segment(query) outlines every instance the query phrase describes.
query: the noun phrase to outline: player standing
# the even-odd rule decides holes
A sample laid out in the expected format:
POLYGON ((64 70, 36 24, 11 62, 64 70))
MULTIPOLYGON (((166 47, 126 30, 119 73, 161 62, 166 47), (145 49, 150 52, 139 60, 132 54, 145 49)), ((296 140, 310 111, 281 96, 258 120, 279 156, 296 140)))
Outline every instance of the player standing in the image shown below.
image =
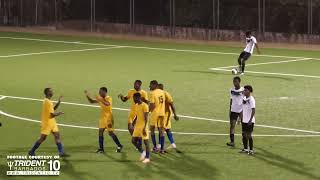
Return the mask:
POLYGON ((230 109, 229 113, 230 123, 230 142, 227 143, 228 146, 235 147, 234 139, 235 127, 237 121, 239 120, 241 111, 242 113, 243 99, 243 87, 240 86, 241 81, 240 77, 234 77, 233 79, 233 83, 234 87, 230 89, 230 109))
POLYGON ((150 161, 150 157, 149 140, 148 142, 149 136, 148 117, 149 109, 148 105, 146 103, 142 102, 142 97, 140 93, 136 93, 133 95, 133 99, 135 103, 134 108, 133 106, 136 117, 136 124, 135 124, 132 136, 132 142, 141 154, 140 160, 144 163, 149 163, 150 161), (142 144, 142 140, 145 146, 145 151, 143 151, 142 144))
POLYGON ((134 122, 136 118, 136 116, 134 110, 135 103, 133 97, 133 96, 135 93, 139 93, 141 94, 141 98, 143 102, 147 102, 148 98, 147 92, 141 89, 142 81, 140 80, 136 80, 134 83, 134 88, 128 91, 128 92, 127 96, 122 96, 124 95, 120 94, 117 96, 124 102, 128 101, 128 100, 132 99, 132 101, 128 118, 128 130, 130 134, 131 135, 132 135, 134 126, 134 122))
POLYGON ((250 31, 248 31, 245 33, 246 39, 246 46, 244 50, 240 55, 238 59, 239 69, 239 73, 240 71, 241 75, 244 75, 245 68, 245 64, 248 59, 250 58, 253 53, 255 46, 257 49, 258 54, 260 54, 260 50, 258 46, 256 38, 254 37, 250 31))
POLYGON ((154 80, 150 82, 150 88, 149 105, 149 109, 151 113, 150 118, 150 127, 151 135, 153 146, 153 152, 158 152, 155 134, 155 128, 157 127, 158 128, 160 139, 159 137, 160 151, 161 154, 165 153, 164 148, 164 126, 165 106, 165 95, 163 90, 159 89, 158 88, 158 81, 154 80))
POLYGON ((117 147, 116 152, 121 152, 121 151, 123 147, 120 142, 118 138, 114 132, 114 121, 112 111, 112 97, 108 96, 107 93, 108 91, 106 87, 101 87, 99 91, 99 95, 97 95, 95 99, 91 98, 89 93, 87 92, 89 91, 85 91, 85 94, 87 98, 90 103, 99 103, 99 104, 101 108, 101 116, 99 122, 99 149, 95 152, 100 153, 104 153, 104 132, 107 128, 109 135, 113 140, 116 143, 117 147))
POLYGON ((255 118, 255 113, 256 103, 254 97, 250 94, 253 93, 253 89, 252 86, 248 85, 247 85, 245 86, 244 87, 244 91, 243 108, 242 117, 243 115, 242 122, 242 128, 243 142, 244 150, 243 148, 241 152, 244 152, 250 154, 248 155, 252 155, 254 154, 253 147, 253 142, 252 133, 254 128, 255 118), (249 141, 249 146, 250 150, 248 150, 248 143, 249 141))
POLYGON ((172 113, 174 118, 177 122, 179 119, 179 118, 176 113, 176 110, 173 101, 173 99, 170 93, 164 90, 164 85, 162 84, 158 84, 158 88, 164 91, 165 97, 165 115, 164 124, 164 128, 167 134, 168 138, 170 142, 170 146, 167 148, 169 149, 173 148, 174 149, 178 152, 181 152, 177 150, 177 149, 176 145, 174 141, 173 135, 171 131, 171 121, 172 113))
POLYGON ((55 117, 57 117, 65 113, 61 112, 55 112, 58 108, 60 104, 63 97, 61 95, 58 100, 58 101, 54 107, 52 100, 51 102, 51 99, 54 94, 52 89, 50 88, 45 88, 44 90, 45 98, 43 102, 42 108, 41 121, 41 135, 32 148, 28 153, 29 155, 34 156, 35 154, 36 149, 38 149, 41 144, 46 140, 47 137, 51 132, 54 136, 55 140, 58 150, 60 156, 63 157, 69 156, 68 155, 64 153, 63 148, 61 142, 59 130, 56 122, 55 117))

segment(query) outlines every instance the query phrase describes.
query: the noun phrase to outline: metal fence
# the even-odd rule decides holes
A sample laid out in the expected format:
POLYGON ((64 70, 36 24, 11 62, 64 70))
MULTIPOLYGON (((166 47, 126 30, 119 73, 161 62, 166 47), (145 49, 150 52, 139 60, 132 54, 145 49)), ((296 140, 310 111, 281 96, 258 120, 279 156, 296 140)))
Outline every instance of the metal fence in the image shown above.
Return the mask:
POLYGON ((145 25, 165 26, 173 30, 177 27, 189 27, 216 30, 253 30, 260 34, 267 32, 276 32, 296 34, 320 34, 320 0, 0 0, 0 25, 15 26, 51 26, 59 28, 81 29, 87 31, 97 31, 97 27, 112 23, 121 24, 129 24, 131 28, 142 24, 145 25))

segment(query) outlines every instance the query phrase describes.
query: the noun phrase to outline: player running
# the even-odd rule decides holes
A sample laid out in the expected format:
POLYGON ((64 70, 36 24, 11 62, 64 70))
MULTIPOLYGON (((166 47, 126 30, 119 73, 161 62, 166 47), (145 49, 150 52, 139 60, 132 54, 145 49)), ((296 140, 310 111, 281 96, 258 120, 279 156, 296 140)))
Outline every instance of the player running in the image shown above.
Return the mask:
POLYGON ((106 87, 101 87, 99 91, 99 95, 97 95, 95 99, 91 98, 90 94, 86 91, 85 90, 85 94, 87 98, 90 103, 99 103, 99 104, 101 108, 101 116, 99 122, 99 149, 95 152, 100 153, 104 153, 104 132, 107 128, 109 135, 113 140, 116 143, 117 147, 116 152, 121 152, 121 151, 123 147, 120 142, 118 138, 114 132, 114 121, 112 111, 112 97, 108 96, 107 93, 108 91, 106 87))
POLYGON ((230 109, 229 113, 230 123, 230 142, 227 143, 227 146, 235 147, 234 139, 235 127, 237 121, 240 120, 240 113, 242 112, 243 94, 243 87, 240 86, 241 81, 240 77, 234 77, 233 79, 233 83, 234 87, 230 89, 230 109))
POLYGON ((65 157, 70 156, 64 153, 60 137, 59 129, 58 128, 55 118, 65 113, 61 112, 56 112, 60 104, 63 97, 61 95, 58 100, 58 101, 54 107, 52 100, 51 102, 51 99, 54 94, 52 89, 50 88, 45 88, 44 90, 45 98, 43 102, 42 108, 41 121, 41 135, 32 148, 28 153, 29 155, 34 156, 35 156, 35 152, 39 147, 46 139, 51 132, 54 136, 60 157, 65 157))
POLYGON ((134 108, 136 117, 136 124, 135 124, 132 136, 132 142, 141 154, 140 160, 144 163, 148 163, 150 162, 150 158, 149 141, 148 142, 149 136, 148 117, 149 109, 148 105, 146 103, 142 102, 142 97, 140 93, 136 93, 133 95, 133 99, 135 104, 133 108, 134 108), (142 140, 145 146, 145 151, 143 150, 142 145, 142 140))
POLYGON ((167 134, 167 136, 170 142, 170 146, 166 149, 175 149, 179 154, 180 152, 177 148, 173 138, 173 135, 171 131, 171 121, 172 113, 174 118, 177 122, 179 119, 179 117, 177 116, 175 107, 173 101, 173 99, 169 92, 165 91, 164 89, 164 85, 162 84, 158 84, 158 88, 164 91, 165 97, 165 115, 164 124, 164 128, 167 134))
POLYGON ((253 93, 253 89, 252 86, 249 85, 245 86, 244 87, 244 95, 245 97, 243 99, 242 126, 243 143, 244 149, 241 150, 241 152, 248 153, 249 155, 253 155, 254 154, 253 147, 253 142, 252 133, 254 128, 255 118, 255 107, 256 109, 255 103, 256 105, 255 100, 251 93, 253 93), (248 151, 248 141, 249 143, 249 147, 250 149, 248 151))
POLYGON ((256 38, 254 37, 250 31, 248 31, 245 33, 246 39, 246 46, 244 50, 240 55, 238 59, 239 69, 239 73, 240 71, 241 75, 244 75, 245 68, 245 64, 248 59, 250 58, 253 53, 255 46, 257 49, 258 54, 260 54, 260 50, 258 46, 256 38))
POLYGON ((164 126, 165 106, 165 95, 163 90, 159 89, 158 88, 158 81, 154 80, 150 82, 150 92, 151 90, 149 97, 149 109, 151 113, 150 118, 150 127, 151 135, 153 146, 153 152, 158 152, 155 134, 155 128, 157 127, 158 129, 160 138, 159 139, 160 149, 160 153, 163 154, 165 153, 164 148, 164 126))
POLYGON ((128 118, 128 130, 130 134, 131 135, 132 135, 134 126, 134 121, 136 120, 136 116, 134 110, 135 103, 133 97, 133 96, 135 93, 139 93, 141 94, 141 98, 143 102, 147 103, 148 97, 147 92, 141 89, 142 81, 140 80, 136 80, 134 83, 134 88, 128 91, 128 92, 127 96, 122 96, 124 95, 120 94, 117 96, 124 102, 128 101, 128 100, 132 99, 130 110, 128 118))

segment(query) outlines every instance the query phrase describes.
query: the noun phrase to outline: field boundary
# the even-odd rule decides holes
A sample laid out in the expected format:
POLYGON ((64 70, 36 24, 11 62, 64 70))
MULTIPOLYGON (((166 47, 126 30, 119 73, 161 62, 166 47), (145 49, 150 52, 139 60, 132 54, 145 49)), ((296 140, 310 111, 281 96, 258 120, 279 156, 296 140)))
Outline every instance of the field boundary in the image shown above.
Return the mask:
MULTIPOLYGON (((12 37, 2 36, 0 39, 5 39, 20 40, 33 41, 46 42, 59 43, 74 44, 83 45, 102 46, 109 46, 107 47, 113 46, 117 47, 118 46, 125 48, 142 49, 153 50, 168 51, 181 52, 198 53, 213 54, 230 55, 234 55, 238 56, 240 54, 238 53, 225 52, 213 51, 206 51, 198 50, 184 49, 164 48, 155 47, 139 46, 120 45, 114 44, 96 43, 92 43, 77 41, 62 41, 58 40, 42 39, 32 38, 16 37, 12 37)), ((254 55, 252 56, 260 57, 264 57, 283 58, 290 58, 288 59, 295 58, 310 58, 310 57, 287 56, 275 55, 267 55, 262 54, 258 55, 254 55)), ((320 60, 319 58, 311 58, 317 60, 320 60)))
MULTIPOLYGON (((256 124, 254 125, 257 127, 261 127, 273 129, 277 129, 291 131, 306 133, 316 134, 320 134, 320 132, 316 131, 309 130, 305 130, 292 128, 281 127, 268 125, 256 124)), ((207 121, 215 122, 230 123, 230 121, 224 120, 215 119, 202 117, 189 116, 185 115, 179 115, 180 117, 192 120, 193 119, 207 121)), ((25 100, 42 102, 44 100, 40 99, 30 98, 13 96, 1 95, 0 96, 2 97, 14 99, 25 100)), ((90 107, 99 108, 99 106, 95 105, 85 104, 69 102, 61 102, 61 104, 73 105, 77 106, 90 107)), ((125 111, 129 111, 129 109, 123 108, 114 107, 113 110, 125 111)), ((57 101, 52 101, 55 102, 57 101)))

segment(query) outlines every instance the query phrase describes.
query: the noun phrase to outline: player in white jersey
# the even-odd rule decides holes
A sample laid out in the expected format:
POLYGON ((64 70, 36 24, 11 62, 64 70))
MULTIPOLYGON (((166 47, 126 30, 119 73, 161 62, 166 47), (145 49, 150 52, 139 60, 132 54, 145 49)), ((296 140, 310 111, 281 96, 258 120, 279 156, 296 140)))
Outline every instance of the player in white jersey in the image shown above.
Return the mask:
POLYGON ((227 143, 227 146, 235 147, 234 139, 235 127, 237 121, 240 120, 240 113, 242 112, 243 100, 243 87, 240 86, 241 80, 239 76, 233 78, 233 83, 234 87, 230 89, 230 109, 229 113, 230 121, 230 142, 227 143))
POLYGON ((258 54, 260 54, 260 50, 258 46, 256 38, 254 37, 250 31, 249 31, 245 33, 246 39, 246 46, 242 53, 240 55, 238 59, 239 69, 239 73, 240 71, 241 75, 244 75, 245 66, 245 62, 250 58, 253 53, 255 46, 257 49, 258 54))
POLYGON ((252 86, 248 85, 246 86, 244 86, 244 95, 243 102, 242 121, 242 127, 243 145, 244 147, 241 152, 247 153, 250 155, 254 154, 253 147, 253 141, 252 134, 255 122, 255 113, 256 103, 254 97, 250 94, 254 91, 253 90, 252 86), (249 148, 251 149, 248 149, 248 141, 249 143, 249 148))

